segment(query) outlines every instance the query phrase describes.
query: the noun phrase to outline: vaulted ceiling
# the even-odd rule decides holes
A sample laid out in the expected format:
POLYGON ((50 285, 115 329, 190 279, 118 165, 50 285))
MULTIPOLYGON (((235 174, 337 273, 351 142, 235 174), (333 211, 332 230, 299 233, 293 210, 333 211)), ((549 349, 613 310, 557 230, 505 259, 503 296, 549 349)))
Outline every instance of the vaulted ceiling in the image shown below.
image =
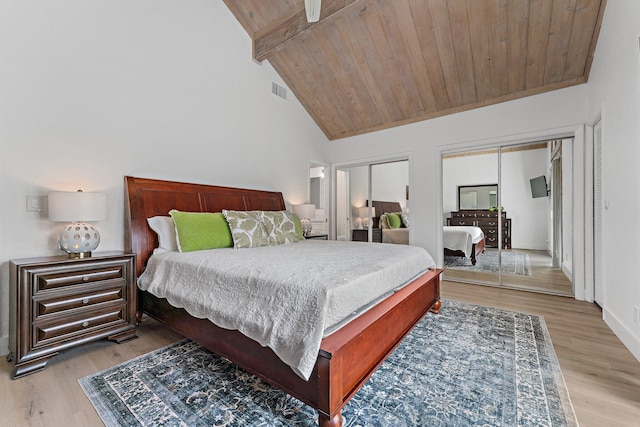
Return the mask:
POLYGON ((252 39, 254 58, 259 61, 268 60, 330 140, 401 125, 580 84, 587 81, 599 32, 606 0, 323 0, 320 22, 307 23, 303 0, 223 0, 252 39))

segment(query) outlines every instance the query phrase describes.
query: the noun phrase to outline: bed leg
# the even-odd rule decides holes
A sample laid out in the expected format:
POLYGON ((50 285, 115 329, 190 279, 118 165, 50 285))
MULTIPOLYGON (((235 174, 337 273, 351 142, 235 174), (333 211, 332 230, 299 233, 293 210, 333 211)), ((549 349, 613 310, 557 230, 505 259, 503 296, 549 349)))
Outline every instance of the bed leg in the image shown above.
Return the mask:
POLYGON ((143 315, 142 311, 136 311, 136 324, 138 327, 141 323, 142 315, 143 315))
POLYGON ((432 306, 430 310, 432 312, 435 314, 439 314, 439 313, 441 306, 441 300, 438 298, 432 306))
POLYGON ((339 412, 331 419, 322 414, 319 414, 318 419, 318 421, 319 427, 341 427, 343 422, 343 418, 341 412, 339 412))
POLYGON ((475 265, 476 263, 476 258, 474 257, 471 258, 472 265, 475 265))

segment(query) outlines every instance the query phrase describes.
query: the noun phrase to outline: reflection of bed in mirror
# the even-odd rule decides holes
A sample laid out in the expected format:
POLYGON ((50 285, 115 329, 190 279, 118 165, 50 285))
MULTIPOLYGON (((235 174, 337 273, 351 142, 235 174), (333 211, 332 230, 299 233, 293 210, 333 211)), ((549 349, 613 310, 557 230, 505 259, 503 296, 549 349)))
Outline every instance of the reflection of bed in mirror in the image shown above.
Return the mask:
POLYGON ((373 228, 382 228, 382 243, 402 244, 409 245, 409 228, 404 226, 397 228, 390 228, 385 225, 385 221, 380 221, 387 213, 398 213, 402 212, 402 208, 399 202, 381 201, 376 201, 372 201, 372 206, 375 208, 376 216, 373 220, 373 228))
POLYGON ((485 250, 485 241, 484 234, 481 228, 473 226, 443 226, 443 244, 445 256, 456 256, 469 258, 474 266, 477 260, 476 257, 485 250))

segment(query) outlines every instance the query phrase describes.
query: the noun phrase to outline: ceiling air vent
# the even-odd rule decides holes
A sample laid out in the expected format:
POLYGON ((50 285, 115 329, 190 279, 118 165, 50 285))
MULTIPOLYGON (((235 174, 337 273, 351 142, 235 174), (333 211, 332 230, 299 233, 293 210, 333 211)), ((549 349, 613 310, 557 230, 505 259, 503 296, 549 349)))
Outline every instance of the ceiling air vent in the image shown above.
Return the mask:
POLYGON ((272 93, 279 97, 283 99, 287 99, 287 89, 284 87, 280 85, 275 82, 272 82, 272 93))

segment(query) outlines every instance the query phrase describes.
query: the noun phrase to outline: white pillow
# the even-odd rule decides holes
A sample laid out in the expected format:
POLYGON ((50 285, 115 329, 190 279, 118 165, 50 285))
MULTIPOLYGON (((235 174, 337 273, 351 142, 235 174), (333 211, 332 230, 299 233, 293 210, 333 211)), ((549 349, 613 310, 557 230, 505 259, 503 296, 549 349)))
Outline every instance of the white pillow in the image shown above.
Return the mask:
POLYGON ((158 236, 159 246, 158 244, 159 249, 170 251, 178 251, 178 250, 175 226, 173 220, 170 216, 157 216, 146 219, 150 227, 158 236))

